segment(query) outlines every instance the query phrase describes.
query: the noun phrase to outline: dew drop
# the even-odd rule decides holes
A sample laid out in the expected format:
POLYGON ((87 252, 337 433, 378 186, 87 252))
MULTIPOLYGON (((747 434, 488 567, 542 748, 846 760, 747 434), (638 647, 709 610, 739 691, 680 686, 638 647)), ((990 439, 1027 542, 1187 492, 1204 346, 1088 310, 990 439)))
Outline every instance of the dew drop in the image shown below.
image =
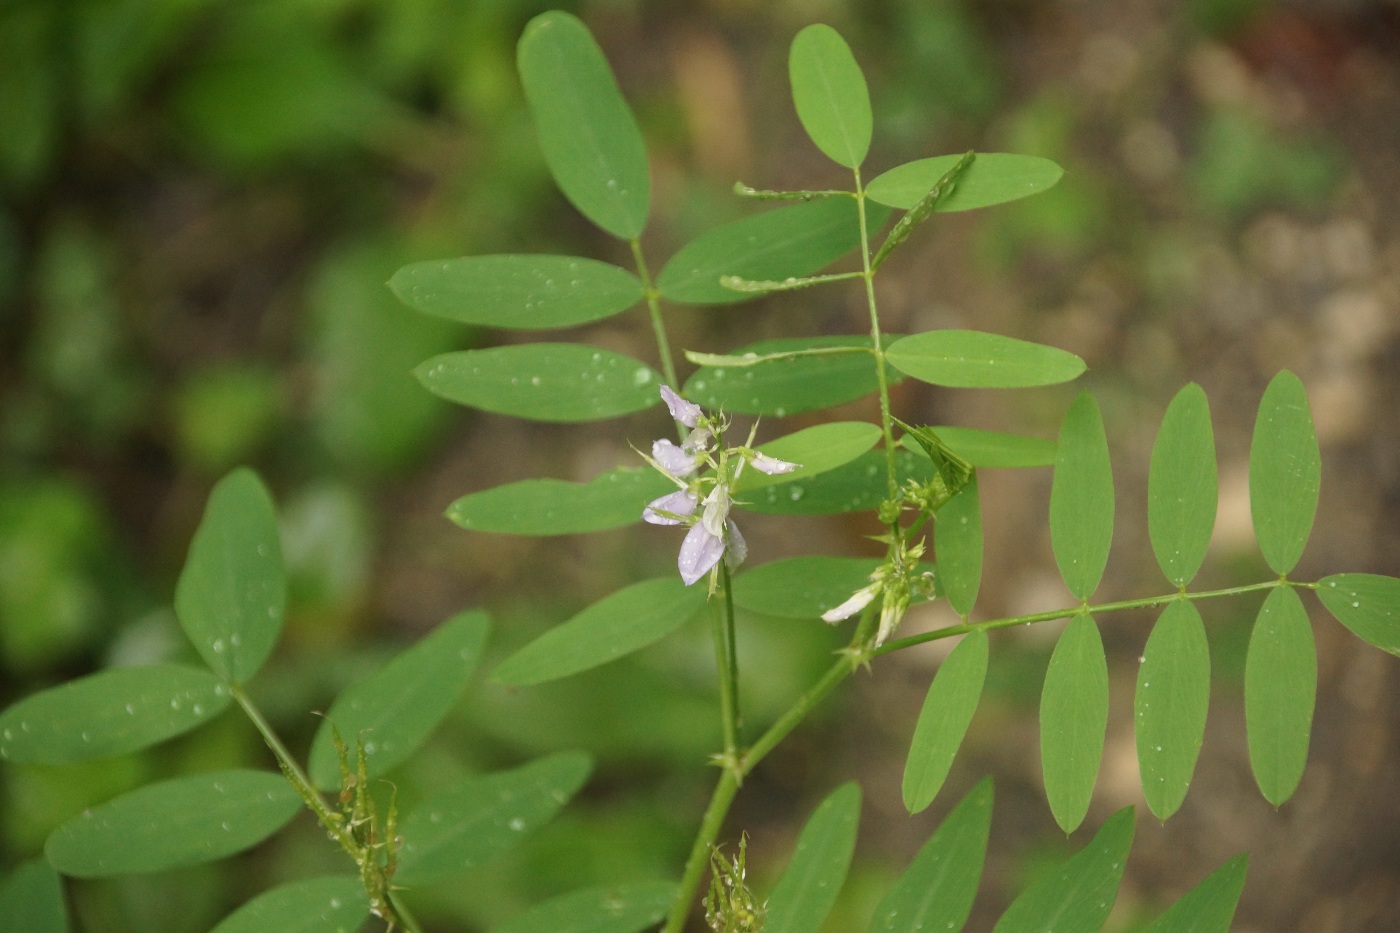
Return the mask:
POLYGON ((520 832, 525 829, 525 823, 523 819, 519 817, 515 817, 510 820, 508 824, 509 828, 513 831, 520 832))

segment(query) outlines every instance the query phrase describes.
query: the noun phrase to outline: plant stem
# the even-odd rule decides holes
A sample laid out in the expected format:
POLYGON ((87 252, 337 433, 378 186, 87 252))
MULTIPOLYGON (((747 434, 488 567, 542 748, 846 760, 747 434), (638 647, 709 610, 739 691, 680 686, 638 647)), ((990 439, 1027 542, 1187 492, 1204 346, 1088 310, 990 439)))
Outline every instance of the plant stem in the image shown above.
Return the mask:
POLYGON ((643 285, 649 315, 658 350, 658 354, 666 384, 679 391, 680 387, 677 377, 673 357, 659 304, 660 295, 653 283, 641 247, 639 239, 634 237, 629 241, 637 270, 643 285))
MULTIPOLYGON (((887 494, 890 499, 896 498, 898 488, 896 450, 894 442, 888 377, 873 281, 874 273, 871 263, 870 243, 865 193, 858 166, 853 171, 860 232, 862 269, 871 329, 872 351, 875 358, 881 415, 881 425, 885 444, 887 476, 887 494)), ((897 531, 897 519, 893 524, 892 531, 897 531)))
MULTIPOLYGON (((326 804, 319 791, 285 746, 261 712, 240 685, 229 685, 231 695, 249 719, 277 760, 283 774, 332 839, 354 860, 362 873, 373 854, 360 845, 348 828, 326 804)), ((421 929, 395 897, 391 895, 379 901, 375 913, 388 924, 390 930, 399 925, 412 933, 421 933, 421 929)), ((367 882, 367 889, 372 901, 377 900, 367 882)))
POLYGON ((1082 604, 1066 608, 1020 616, 949 626, 934 631, 889 642, 873 651, 874 655, 879 656, 928 642, 967 633, 977 629, 985 631, 1070 617, 1085 612, 1094 615, 1136 609, 1153 608, 1181 599, 1190 601, 1236 595, 1272 589, 1281 586, 1313 588, 1315 584, 1297 583, 1283 579, 1276 579, 1261 583, 1193 593, 1180 591, 1165 595, 1093 605, 1082 604))
POLYGON ((687 860, 678 895, 665 924, 664 933, 681 933, 689 915, 709 860, 710 853, 739 786, 739 777, 735 771, 727 767, 722 772, 706 810, 687 860))
POLYGON ((718 610, 712 614, 712 627, 720 685, 720 705, 724 750, 723 755, 726 769, 734 770, 735 766, 742 718, 739 707, 738 684, 738 668, 731 581, 727 562, 720 560, 720 586, 723 591, 723 601, 718 610))

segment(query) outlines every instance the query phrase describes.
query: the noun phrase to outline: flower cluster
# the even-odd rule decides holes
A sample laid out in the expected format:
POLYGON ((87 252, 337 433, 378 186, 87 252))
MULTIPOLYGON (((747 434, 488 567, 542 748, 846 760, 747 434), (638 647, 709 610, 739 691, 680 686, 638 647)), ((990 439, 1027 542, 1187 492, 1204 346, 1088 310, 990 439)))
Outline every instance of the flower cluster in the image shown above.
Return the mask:
POLYGON ((643 519, 652 524, 690 526, 679 551, 678 568, 685 585, 691 585, 716 569, 722 556, 734 567, 745 559, 748 547, 729 513, 732 501, 730 491, 746 463, 771 476, 795 471, 799 466, 744 447, 726 449, 721 442, 727 423, 722 416, 708 416, 699 405, 682 398, 668 386, 661 385, 660 394, 675 421, 689 429, 680 445, 665 439, 654 441, 650 457, 643 455, 653 467, 677 484, 679 490, 651 501, 643 511, 643 519), (712 475, 700 475, 703 467, 712 468, 712 475))
POLYGON ((934 578, 932 572, 920 572, 918 565, 924 551, 923 542, 907 544, 901 541, 894 554, 870 575, 870 584, 858 590, 844 602, 823 614, 822 619, 830 623, 840 622, 858 614, 874 601, 877 596, 881 598, 881 611, 875 642, 876 646, 883 644, 898 626, 908 608, 913 592, 917 590, 926 597, 932 597, 934 589, 934 578))

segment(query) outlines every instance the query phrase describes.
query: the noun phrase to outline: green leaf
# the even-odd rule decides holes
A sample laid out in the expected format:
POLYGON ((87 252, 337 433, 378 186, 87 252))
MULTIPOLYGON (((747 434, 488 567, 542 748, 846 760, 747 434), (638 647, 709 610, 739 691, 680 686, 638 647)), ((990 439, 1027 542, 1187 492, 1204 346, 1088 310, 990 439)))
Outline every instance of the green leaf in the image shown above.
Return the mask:
MULTIPOLYGON (((810 276, 861 245, 858 207, 852 197, 834 197, 776 208, 711 229, 682 248, 664 266, 655 281, 660 292, 666 299, 687 304, 730 304, 753 298, 757 294, 724 289, 719 280, 727 275, 757 281, 780 280, 810 276)), ((873 231, 883 224, 891 212, 880 205, 867 205, 867 228, 873 231)))
POLYGON ((560 328, 600 320, 622 312, 644 298, 642 284, 630 272, 607 263, 577 257, 545 255, 490 255, 413 263, 398 270, 387 283, 396 296, 408 306, 425 313, 472 325, 524 329, 560 328))
POLYGON ((678 576, 667 576, 630 585, 603 598, 562 624, 548 631, 503 662, 492 672, 491 680, 509 686, 528 686, 561 678, 608 663, 645 647, 665 637, 698 612, 707 603, 705 587, 687 587, 678 576))
POLYGON ((548 821, 583 785, 592 767, 589 757, 578 753, 560 753, 536 760, 519 768, 472 779, 422 801, 399 825, 404 842, 399 852, 395 882, 412 887, 444 881, 509 849, 528 832, 548 821))
POLYGON ((31 695, 0 714, 0 758, 15 763, 59 764, 137 751, 190 730, 221 712, 231 700, 227 686, 208 670, 179 665, 108 669, 31 695))
MULTIPOLYGON (((703 407, 732 413, 783 416, 829 407, 858 399, 877 391, 879 383, 874 357, 866 351, 828 356, 795 356, 742 367, 701 367, 686 381, 683 394, 703 407)), ((871 338, 855 336, 764 340, 735 351, 735 355, 750 353, 761 355, 787 350, 826 347, 869 348, 871 338)))
POLYGON ((282 559, 277 518, 271 496, 253 471, 241 467, 227 475, 213 487, 202 521, 196 531, 175 592, 175 608, 180 624, 207 665, 223 679, 243 684, 259 670, 275 644, 283 622, 286 597, 286 574, 282 559))
POLYGON ((1088 845, 1065 862, 1059 870, 1049 874, 1021 893, 995 926, 994 933, 1045 933, 1049 931, 1084 933, 1100 930, 1106 922, 1116 898, 1134 833, 1135 826, 1132 807, 1126 807, 1110 817, 1088 845))
POLYGON ((1307 542, 1315 516, 1320 486, 1321 460, 1305 389, 1296 376, 1285 370, 1277 374, 1268 386, 1260 403, 1250 454, 1250 503, 1255 532, 1266 561, 1277 574, 1284 575, 1294 568, 1307 542))
MULTIPOLYGON (((807 480, 760 488, 745 497, 744 508, 764 514, 789 515, 826 515, 874 509, 887 495, 885 453, 876 449, 867 453, 845 465, 807 480)), ((932 464, 926 456, 899 450, 896 456, 898 481, 901 485, 911 477, 921 483, 928 483, 933 473, 932 464)))
POLYGON ((1053 550, 1062 576, 1071 593, 1078 599, 1087 601, 1096 589, 1103 574, 1111 544, 1114 520, 1114 490, 1106 436, 1097 404, 1090 394, 1080 393, 1071 406, 1061 427, 1050 501, 1050 526, 1053 550))
POLYGON ((325 714, 313 740, 309 761, 311 780, 323 791, 340 787, 340 762, 334 739, 336 731, 351 750, 362 739, 369 778, 383 775, 409 757, 429 736, 461 697, 486 640, 489 621, 483 612, 465 612, 453 617, 368 677, 342 691, 325 714))
POLYGON ((69 926, 60 878, 52 866, 42 859, 33 859, 17 866, 0 884, 0 914, 11 929, 25 933, 67 933, 69 926))
POLYGON ((613 351, 570 343, 540 343, 447 353, 430 358, 414 371, 420 381, 431 393, 457 403, 501 414, 547 422, 579 422, 605 419, 640 411, 659 403, 660 375, 645 364, 613 351))
POLYGON ((584 24, 571 14, 553 10, 535 17, 527 24, 517 47, 517 66, 545 159, 560 189, 576 208, 598 226, 621 239, 637 238, 645 227, 649 208, 650 181, 644 140, 605 57, 584 24))
POLYGON ((870 261, 871 270, 878 268, 893 250, 903 243, 916 227, 931 217, 939 203, 950 195, 960 177, 975 158, 974 152, 968 152, 908 211, 898 220, 870 261))
MULTIPOLYGON (((948 447, 974 467, 979 468, 1012 468, 1050 466, 1054 463, 1057 447, 1054 441, 1043 439, 963 427, 937 426, 932 429, 948 447)), ((902 438, 903 446, 916 452, 921 449, 913 437, 902 438)))
POLYGON ((1351 573, 1328 576, 1319 581, 1316 592, 1323 604, 1336 619, 1364 641, 1389 653, 1400 655, 1400 579, 1381 575, 1351 573))
POLYGON ((823 24, 812 24, 801 30, 790 45, 789 74, 795 107, 804 129, 821 151, 838 164, 854 170, 864 161, 870 145, 873 119, 867 87, 863 74, 850 49, 836 30, 823 24))
POLYGON ((971 612, 979 591, 982 569, 983 539, 977 479, 975 473, 968 483, 941 507, 935 518, 935 548, 940 584, 952 608, 965 618, 971 612))
POLYGON ((1085 364, 1079 357, 1057 348, 985 332, 945 329, 916 334, 893 341, 886 349, 886 360, 903 373, 930 384, 958 388, 1012 388, 1045 386, 1073 380, 1085 371, 1085 364))
POLYGON ((758 450, 772 457, 799 465, 798 469, 786 474, 768 475, 748 465, 735 485, 734 493, 741 498, 754 489, 797 481, 826 472, 849 463, 868 451, 881 437, 880 427, 867 422, 829 422, 800 430, 761 445, 758 450))
POLYGON ((1164 821, 1177 811, 1185 797, 1203 740, 1209 699, 1210 679, 1209 649, 1204 627, 1195 605, 1184 599, 1171 602, 1158 620, 1146 644, 1138 674, 1135 702, 1136 745, 1143 793, 1153 814, 1164 821))
POLYGON ((1179 587, 1187 586, 1203 562, 1215 523, 1218 494, 1217 466, 1210 413, 1205 392, 1192 382, 1179 391, 1166 411, 1153 449, 1148 484, 1148 520, 1151 542, 1159 564, 1167 578, 1179 587))
POLYGON ((48 838, 44 851, 50 863, 63 874, 78 877, 97 877, 165 871, 215 860, 247 849, 276 832, 299 811, 303 803, 282 775, 254 770, 227 770, 192 775, 150 784, 89 809, 58 827, 48 838))
POLYGON ((1040 718, 1043 779, 1049 804, 1058 824, 1067 834, 1079 826, 1088 810, 1101 760, 1106 732, 1108 704, 1107 666, 1103 646, 1096 624, 1086 611, 1075 615, 1058 640, 1050 661, 1042 691, 1040 718))
MULTIPOLYGON (((989 206, 1021 198, 1044 191, 1057 183, 1064 171, 1052 161, 1039 157, 1002 153, 977 153, 975 159, 962 174, 952 192, 939 201, 935 209, 939 212, 953 212, 989 206)), ((905 210, 912 209, 964 155, 951 154, 910 162, 887 171, 871 181, 866 188, 867 197, 877 202, 905 210)))
POLYGON ((964 637, 942 663, 926 695, 915 730, 903 776, 902 789, 904 805, 911 814, 920 812, 931 804, 944 782, 981 698, 988 661, 988 641, 985 631, 976 628, 964 637))
POLYGON ((1143 933, 1229 933, 1232 922, 1245 880, 1248 858, 1248 854, 1241 854, 1227 861, 1190 891, 1177 900, 1170 908, 1145 929, 1143 933))
POLYGON ((658 923, 665 917, 677 895, 677 885, 670 882, 637 882, 595 887, 571 892, 539 904, 494 929, 493 933, 637 933, 658 923))
POLYGON ((1245 668, 1245 713, 1250 762, 1258 785, 1265 798, 1277 808, 1295 792, 1306 764, 1317 685, 1317 658, 1310 622, 1299 597, 1291 587, 1281 586, 1272 590, 1261 608, 1250 639, 1245 668))
POLYGON ((562 535, 607 530, 639 522, 647 503, 675 488, 673 483, 653 468, 619 468, 600 474, 585 484, 549 478, 523 480, 468 495, 453 502, 446 511, 446 517, 467 530, 538 536, 562 535))
POLYGON ((733 601, 738 608, 759 614, 792 619, 815 619, 845 601, 853 592, 869 583, 870 574, 880 566, 881 561, 862 558, 844 558, 824 556, 805 556, 770 562, 739 573, 733 580, 733 601))
POLYGON ((351 875, 333 875, 313 878, 281 885, 255 897, 220 922, 211 933, 325 933, 357 929, 369 914, 370 905, 364 886, 358 877, 351 875))
POLYGON ((819 929, 837 899, 850 865, 855 843, 861 798, 860 787, 854 782, 848 782, 835 790, 818 806, 801 831, 793 856, 787 868, 772 890, 767 906, 768 910, 764 933, 809 933, 819 929))
POLYGON ((960 930, 967 920, 979 885, 988 843, 993 797, 991 778, 983 778, 944 819, 938 829, 923 846, 877 907, 870 929, 871 933, 916 933, 920 931, 960 930))

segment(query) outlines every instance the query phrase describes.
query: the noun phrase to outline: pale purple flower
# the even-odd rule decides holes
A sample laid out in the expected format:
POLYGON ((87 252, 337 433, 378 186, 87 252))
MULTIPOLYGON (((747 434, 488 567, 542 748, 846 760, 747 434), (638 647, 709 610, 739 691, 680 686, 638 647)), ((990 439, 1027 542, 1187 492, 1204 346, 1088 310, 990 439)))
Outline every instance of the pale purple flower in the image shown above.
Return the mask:
POLYGON ((674 479, 685 477, 695 472, 701 459, 698 455, 689 452, 669 440, 662 439, 654 442, 652 448, 652 457, 662 470, 674 479))
POLYGON ((723 535, 713 535, 703 522, 696 522, 690 529, 682 543, 678 558, 678 568, 684 583, 688 586, 693 584, 706 575, 718 562, 725 552, 725 541, 723 535))
POLYGON ((798 469, 802 465, 781 460, 756 451, 752 455, 751 461, 754 468, 768 475, 780 475, 790 473, 798 469))
POLYGON ((872 584, 858 590, 850 597, 840 605, 824 613, 821 617, 824 622, 835 623, 850 618, 858 613, 871 603, 880 590, 880 584, 872 584))
POLYGON ((731 568, 736 567, 744 561, 747 555, 747 544, 734 521, 730 520, 727 522, 728 540, 728 547, 726 551, 726 558, 731 568))
POLYGON ((687 490, 681 490, 658 498, 649 503, 644 510, 643 519, 649 523, 661 525, 676 525, 682 523, 682 519, 670 516, 691 516, 696 508, 699 500, 696 494, 687 490))
POLYGON ((674 420, 690 428, 695 428, 699 419, 703 416, 703 411, 699 405, 684 399, 668 386, 663 384, 660 388, 660 393, 674 420))

